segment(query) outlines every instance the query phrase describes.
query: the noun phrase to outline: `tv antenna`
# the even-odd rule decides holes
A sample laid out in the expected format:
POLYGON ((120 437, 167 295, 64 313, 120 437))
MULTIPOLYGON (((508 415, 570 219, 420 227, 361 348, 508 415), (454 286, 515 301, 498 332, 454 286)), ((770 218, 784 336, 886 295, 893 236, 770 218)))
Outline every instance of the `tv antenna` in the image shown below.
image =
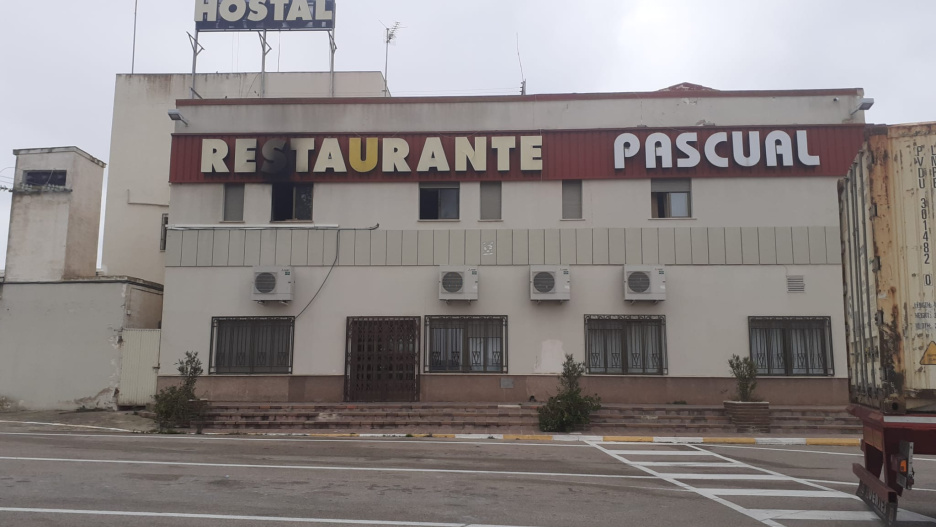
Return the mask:
POLYGON ((400 22, 395 22, 390 28, 381 22, 380 23, 384 26, 386 31, 385 42, 385 63, 384 78, 385 82, 384 93, 384 97, 389 97, 388 82, 389 45, 396 39, 397 32, 404 28, 400 22))
POLYGON ((521 77, 521 95, 527 95, 527 83, 523 69, 522 63, 522 59, 520 51, 519 33, 516 34, 518 60, 520 69, 521 77))

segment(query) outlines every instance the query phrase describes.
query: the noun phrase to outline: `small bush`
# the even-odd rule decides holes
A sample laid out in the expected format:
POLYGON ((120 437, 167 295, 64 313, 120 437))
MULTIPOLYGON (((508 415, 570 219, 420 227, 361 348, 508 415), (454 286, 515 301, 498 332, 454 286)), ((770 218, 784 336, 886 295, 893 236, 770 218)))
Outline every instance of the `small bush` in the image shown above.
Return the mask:
POLYGON ((201 412, 201 405, 191 403, 197 398, 195 394, 195 385, 199 376, 204 372, 197 352, 187 351, 184 359, 180 359, 176 364, 178 371, 182 377, 182 381, 180 385, 163 388, 155 397, 154 412, 156 416, 156 421, 161 432, 166 432, 177 426, 188 426, 193 419, 199 419, 201 412))
POLYGON ((737 379, 737 387, 736 400, 743 402, 755 402, 754 391, 757 385, 757 367, 755 362, 749 357, 741 358, 734 354, 729 360, 729 364, 732 374, 737 379))
POLYGON ((582 395, 579 381, 585 370, 585 364, 576 362, 571 355, 566 355, 566 359, 563 365, 563 370, 559 377, 560 382, 559 391, 555 396, 550 397, 546 403, 538 409, 540 429, 545 432, 568 432, 582 428, 589 423, 591 413, 600 409, 600 399, 597 395, 593 396, 582 395))

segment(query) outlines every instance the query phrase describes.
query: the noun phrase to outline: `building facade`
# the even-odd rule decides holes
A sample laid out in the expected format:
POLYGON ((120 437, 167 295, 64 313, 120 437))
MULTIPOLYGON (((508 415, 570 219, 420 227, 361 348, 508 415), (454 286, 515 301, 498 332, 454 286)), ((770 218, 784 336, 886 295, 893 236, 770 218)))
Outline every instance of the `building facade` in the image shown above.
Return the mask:
POLYGON ((761 370, 760 396, 776 404, 837 404, 848 400, 836 181, 847 173, 860 147, 863 131, 860 90, 738 92, 692 89, 645 93, 468 98, 288 100, 178 100, 186 124, 176 124, 169 170, 171 185, 165 255, 165 290, 160 383, 173 382, 171 364, 191 349, 208 359, 208 373, 199 385, 212 400, 301 401, 521 401, 546 399, 556 388, 555 376, 567 354, 587 365, 584 387, 609 402, 715 404, 733 395, 728 360, 733 355, 753 357, 761 370))

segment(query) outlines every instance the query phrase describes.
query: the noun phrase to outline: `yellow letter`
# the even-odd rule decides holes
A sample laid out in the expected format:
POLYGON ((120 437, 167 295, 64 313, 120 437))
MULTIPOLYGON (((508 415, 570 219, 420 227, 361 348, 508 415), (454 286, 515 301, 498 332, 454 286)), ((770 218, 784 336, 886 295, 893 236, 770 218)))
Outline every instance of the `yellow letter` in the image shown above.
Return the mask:
POLYGON ((367 173, 375 169, 378 163, 378 152, 379 142, 378 138, 366 138, 366 153, 364 158, 361 157, 361 138, 349 138, 349 162, 351 167, 355 172, 362 173, 367 173))

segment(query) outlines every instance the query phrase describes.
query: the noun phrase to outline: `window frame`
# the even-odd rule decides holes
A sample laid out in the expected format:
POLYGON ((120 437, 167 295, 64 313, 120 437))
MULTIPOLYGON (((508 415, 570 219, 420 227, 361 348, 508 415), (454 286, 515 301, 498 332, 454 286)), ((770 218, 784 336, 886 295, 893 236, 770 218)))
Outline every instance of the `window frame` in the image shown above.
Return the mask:
POLYGON ((168 227, 168 213, 162 213, 161 217, 160 238, 160 251, 165 252, 167 247, 168 227))
POLYGON ((573 180, 562 180, 561 203, 561 220, 580 220, 584 219, 584 182, 580 179, 575 179, 573 180), (572 216, 570 211, 570 215, 567 215, 566 205, 567 199, 566 195, 567 189, 573 187, 577 187, 578 197, 577 207, 578 211, 578 216, 572 216))
POLYGON ((651 179, 651 219, 693 219, 692 178, 675 178, 673 179, 651 179), (673 214, 673 195, 686 195, 686 215, 681 215, 677 216, 673 214), (662 215, 660 210, 662 205, 662 215))
POLYGON ((21 183, 25 186, 36 188, 68 188, 68 179, 66 170, 57 170, 52 169, 48 170, 24 170, 21 183), (38 175, 45 175, 45 183, 39 184, 30 182, 30 177, 38 175), (57 179, 61 177, 61 185, 57 182, 53 183, 53 179, 57 179))
MULTIPOLYGON (((288 316, 284 317, 212 317, 209 362, 208 374, 215 375, 292 374, 295 345, 295 317, 288 316), (256 366, 257 345, 259 338, 252 333, 242 340, 249 356, 248 365, 243 367, 233 366, 219 367, 218 347, 221 340, 219 333, 222 322, 247 322, 246 329, 256 329, 250 326, 262 327, 265 325, 275 328, 279 327, 286 330, 286 339, 288 347, 288 359, 286 365, 275 366, 272 356, 267 366, 256 366)), ((272 355, 274 347, 270 346, 272 355)), ((233 350, 230 355, 237 354, 233 350)))
POLYGON ((429 374, 508 374, 508 315, 425 315, 425 336, 423 372, 429 374), (459 330, 461 334, 459 352, 460 356, 458 368, 433 367, 433 350, 435 342, 435 332, 440 330, 459 330), (472 348, 470 341, 477 338, 486 339, 500 338, 500 368, 496 369, 496 365, 484 364, 488 357, 487 349, 481 350, 482 356, 482 362, 481 369, 474 369, 471 362, 472 348), (473 323, 480 326, 482 332, 491 331, 485 334, 472 333, 468 325, 473 323), (434 322, 445 322, 441 328, 437 325, 433 327, 434 322), (495 333, 500 333, 496 336, 491 336, 495 333))
MULTIPOLYGON (((585 341, 586 373, 590 375, 662 376, 668 375, 668 365, 666 315, 584 315, 585 341), (656 328, 658 332, 657 337, 660 346, 659 361, 659 367, 652 371, 645 366, 642 371, 630 371, 628 358, 630 353, 627 347, 627 330, 641 327, 656 328), (594 336, 591 332, 598 330, 617 331, 621 332, 620 361, 619 371, 609 364, 608 350, 603 351, 603 366, 594 365, 592 348, 594 336), (590 322, 601 323, 620 323, 620 328, 608 327, 604 328, 596 327, 590 327, 590 322)), ((645 364, 651 357, 643 356, 642 358, 645 364)))
MULTIPOLYGON (((759 376, 785 377, 834 377, 834 362, 833 343, 831 327, 831 317, 825 316, 748 316, 748 327, 749 356, 757 366, 759 376), (823 372, 810 372, 812 359, 807 355, 807 365, 805 373, 795 371, 795 359, 793 355, 792 334, 794 330, 821 331, 820 345, 826 349, 820 350, 819 361, 823 372), (768 363, 766 368, 762 368, 754 349, 754 330, 781 330, 781 342, 784 364, 780 367, 774 367, 768 363), (799 324, 806 327, 794 327, 799 324)), ((765 353, 770 356, 769 348, 765 353)), ((810 350, 805 351, 809 354, 810 350)))
MULTIPOLYGON (((503 221, 503 187, 501 181, 483 181, 479 183, 479 221, 503 221), (484 188, 492 189, 496 187, 496 204, 497 212, 496 217, 485 217, 486 208, 485 205, 485 196, 488 195, 489 199, 493 200, 493 190, 489 190, 487 195, 484 188)), ((493 204, 488 204, 487 209, 494 209, 493 204)))
POLYGON ((298 222, 312 222, 314 215, 314 183, 310 182, 285 182, 283 183, 275 183, 271 184, 271 223, 298 222), (277 219, 276 208, 277 201, 276 196, 276 187, 291 187, 292 194, 290 218, 284 219, 277 219), (296 218, 296 209, 297 191, 301 188, 309 188, 309 218, 296 218))
POLYGON ((461 207, 461 201, 460 182, 420 182, 418 190, 417 217, 419 221, 460 221, 461 207), (455 190, 455 217, 451 218, 442 218, 443 203, 442 190, 455 190), (423 191, 433 191, 437 192, 436 205, 436 218, 428 218, 424 217, 423 204, 423 191))
POLYGON ((222 221, 232 223, 243 223, 244 221, 246 198, 246 185, 243 183, 226 183, 223 185, 222 216, 222 221), (234 187, 239 187, 241 192, 240 201, 240 219, 231 219, 228 217, 229 211, 228 207, 229 203, 228 200, 230 189, 234 187))

